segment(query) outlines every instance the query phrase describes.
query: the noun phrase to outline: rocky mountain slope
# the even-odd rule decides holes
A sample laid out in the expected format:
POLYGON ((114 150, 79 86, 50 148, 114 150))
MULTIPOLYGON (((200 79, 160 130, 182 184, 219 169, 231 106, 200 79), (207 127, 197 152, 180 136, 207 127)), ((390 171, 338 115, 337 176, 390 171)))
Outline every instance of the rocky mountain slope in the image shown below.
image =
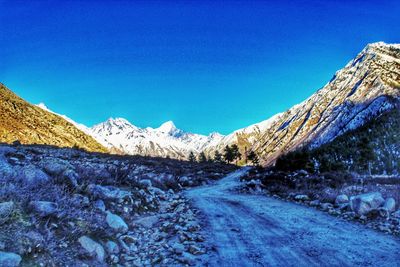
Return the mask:
POLYGON ((400 96, 400 44, 387 44, 381 42, 370 44, 341 70, 339 70, 327 84, 306 100, 285 112, 281 113, 266 121, 235 132, 225 137, 216 147, 207 149, 211 155, 215 150, 222 150, 224 146, 228 144, 237 143, 243 152, 245 147, 253 150, 262 158, 264 166, 273 163, 279 155, 295 149, 303 145, 307 145, 311 147, 317 147, 330 141, 344 133, 360 126, 370 119, 385 111, 395 108, 400 96))
POLYGON ((30 104, 12 92, 2 84, 0 82, 0 142, 9 143, 16 141, 26 144, 44 144, 53 145, 61 147, 71 147, 75 146, 90 151, 106 152, 107 150, 100 144, 90 136, 78 129, 72 124, 61 117, 30 104))
POLYGON ((330 142, 314 149, 302 149, 288 153, 279 157, 275 166, 276 170, 291 171, 307 170, 314 173, 322 173, 334 171, 344 171, 357 173, 367 175, 399 175, 400 171, 400 108, 395 108, 376 117, 357 129, 349 131, 330 142))

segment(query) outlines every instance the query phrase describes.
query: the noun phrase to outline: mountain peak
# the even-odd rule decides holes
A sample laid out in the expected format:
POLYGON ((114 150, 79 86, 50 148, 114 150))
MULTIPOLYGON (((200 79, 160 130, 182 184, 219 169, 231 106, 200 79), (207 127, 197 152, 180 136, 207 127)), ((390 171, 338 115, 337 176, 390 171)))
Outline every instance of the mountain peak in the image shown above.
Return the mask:
POLYGON ((123 118, 118 117, 116 118, 111 118, 113 117, 109 118, 106 122, 110 124, 122 125, 126 124, 124 125, 132 125, 129 121, 123 118))
POLYGON ((380 42, 376 42, 368 44, 367 47, 391 47, 400 48, 400 44, 393 43, 393 44, 386 43, 382 41, 378 41, 380 42))
POLYGON ((168 133, 175 132, 177 129, 174 123, 172 122, 174 121, 166 121, 168 122, 164 122, 161 126, 156 129, 156 130, 161 132, 168 133))

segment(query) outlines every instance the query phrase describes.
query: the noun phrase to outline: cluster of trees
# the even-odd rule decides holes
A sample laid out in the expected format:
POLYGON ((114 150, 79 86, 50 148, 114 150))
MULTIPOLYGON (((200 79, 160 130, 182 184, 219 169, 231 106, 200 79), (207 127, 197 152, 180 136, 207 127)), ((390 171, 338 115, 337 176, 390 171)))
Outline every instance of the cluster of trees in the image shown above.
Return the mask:
MULTIPOLYGON (((193 152, 190 152, 189 157, 189 161, 192 162, 196 162, 203 163, 207 162, 224 163, 229 164, 233 163, 238 164, 239 160, 243 159, 242 158, 242 155, 239 150, 239 147, 235 144, 234 144, 230 146, 227 145, 224 149, 224 153, 223 154, 218 151, 218 150, 214 152, 214 157, 207 157, 205 153, 201 152, 197 159, 193 152)), ((246 164, 248 159, 254 166, 259 166, 259 159, 257 155, 254 151, 250 151, 249 153, 246 153, 246 164)))
POLYGON ((397 152, 400 151, 400 140, 399 136, 400 126, 400 111, 396 109, 380 116, 361 127, 341 135, 331 142, 312 150, 304 149, 287 153, 279 158, 275 165, 276 170, 291 171, 303 169, 312 172, 322 172, 341 171, 356 172, 362 174, 398 174, 400 171, 400 159, 397 152))

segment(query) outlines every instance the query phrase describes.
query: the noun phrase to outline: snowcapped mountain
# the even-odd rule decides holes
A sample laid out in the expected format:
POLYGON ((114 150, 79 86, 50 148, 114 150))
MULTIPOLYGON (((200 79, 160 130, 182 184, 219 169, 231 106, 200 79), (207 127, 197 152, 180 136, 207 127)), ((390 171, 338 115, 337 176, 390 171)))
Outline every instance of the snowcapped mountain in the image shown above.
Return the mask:
POLYGON ((314 148, 331 141, 349 130, 355 129, 364 124, 371 119, 386 111, 397 108, 400 96, 400 44, 387 44, 379 42, 368 45, 352 60, 342 69, 338 71, 326 85, 306 100, 283 113, 278 114, 268 120, 237 131, 224 137, 217 146, 207 148, 207 152, 211 154, 217 150, 222 150, 224 146, 235 143, 239 145, 243 153, 245 148, 254 150, 262 159, 264 165, 268 165, 282 154, 304 145, 314 148))
POLYGON ((144 128, 140 128, 132 124, 124 118, 111 118, 90 128, 73 120, 65 115, 61 115, 49 109, 43 102, 35 106, 37 106, 46 111, 59 116, 63 118, 85 133, 93 137, 98 142, 107 148, 113 153, 135 155, 162 157, 169 157, 179 159, 187 159, 190 152, 198 154, 207 147, 214 146, 219 143, 224 136, 216 132, 212 133, 208 136, 197 134, 189 133, 177 128, 171 120, 164 123, 159 127, 154 129, 150 127, 144 128))
POLYGON ((224 136, 218 133, 212 133, 208 136, 197 134, 189 133, 177 128, 171 120, 164 123, 159 127, 154 129, 150 127, 144 128, 140 128, 132 124, 124 118, 111 118, 90 128, 73 120, 65 115, 61 115, 49 109, 43 102, 35 106, 37 106, 46 111, 57 115, 63 118, 85 133, 91 136, 104 147, 108 148, 110 152, 121 154, 150 156, 161 157, 167 157, 179 159, 187 159, 190 152, 198 154, 207 147, 214 146, 219 143, 224 136))
MULTIPOLYGON (((143 155, 186 159, 191 150, 196 154, 204 151, 211 156, 217 150, 222 151, 226 145, 237 144, 243 153, 246 149, 255 151, 262 160, 263 165, 267 165, 273 162, 281 155, 302 146, 307 146, 314 148, 331 141, 337 137, 349 131, 357 128, 384 112, 398 107, 400 96, 400 44, 387 44, 379 42, 368 45, 352 60, 342 69, 338 71, 329 82, 306 100, 284 112, 276 115, 267 120, 236 131, 226 136, 214 132, 208 136, 184 132, 176 127, 172 121, 166 122, 157 128, 138 128, 123 118, 110 119, 91 128, 75 122, 66 116, 57 114, 84 132, 90 135, 112 152, 136 155, 143 155)), ((49 111, 45 105, 39 104, 41 108, 49 111)))
POLYGON ((214 133, 208 136, 184 132, 176 127, 172 121, 165 122, 159 127, 154 129, 149 127, 145 128, 140 128, 133 125, 126 120, 121 118, 114 119, 110 118, 107 121, 94 126, 91 130, 92 136, 102 144, 110 149, 116 149, 126 154, 152 156, 168 157, 180 159, 187 159, 190 152, 199 153, 206 147, 218 143, 224 136, 214 133))

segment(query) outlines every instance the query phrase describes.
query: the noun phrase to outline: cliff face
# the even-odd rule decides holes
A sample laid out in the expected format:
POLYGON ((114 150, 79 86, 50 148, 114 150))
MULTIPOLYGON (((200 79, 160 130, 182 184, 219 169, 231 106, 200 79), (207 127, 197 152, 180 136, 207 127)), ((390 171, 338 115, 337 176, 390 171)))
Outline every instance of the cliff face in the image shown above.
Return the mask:
POLYGON ((0 142, 9 143, 13 142, 17 140, 23 144, 42 144, 53 145, 61 147, 78 147, 90 151, 107 152, 107 150, 90 136, 81 131, 72 124, 61 117, 55 114, 46 111, 25 101, 0 83, 0 142))
POLYGON ((255 151, 260 157, 264 165, 271 164, 282 154, 305 145, 314 148, 331 141, 349 130, 355 129, 384 112, 395 108, 400 96, 400 44, 392 45, 379 42, 369 45, 342 69, 335 73, 331 81, 306 100, 283 113, 281 113, 266 121, 235 132, 227 136, 215 147, 208 150, 209 154, 217 149, 221 151, 226 144, 238 143, 243 152, 245 147, 255 151))

